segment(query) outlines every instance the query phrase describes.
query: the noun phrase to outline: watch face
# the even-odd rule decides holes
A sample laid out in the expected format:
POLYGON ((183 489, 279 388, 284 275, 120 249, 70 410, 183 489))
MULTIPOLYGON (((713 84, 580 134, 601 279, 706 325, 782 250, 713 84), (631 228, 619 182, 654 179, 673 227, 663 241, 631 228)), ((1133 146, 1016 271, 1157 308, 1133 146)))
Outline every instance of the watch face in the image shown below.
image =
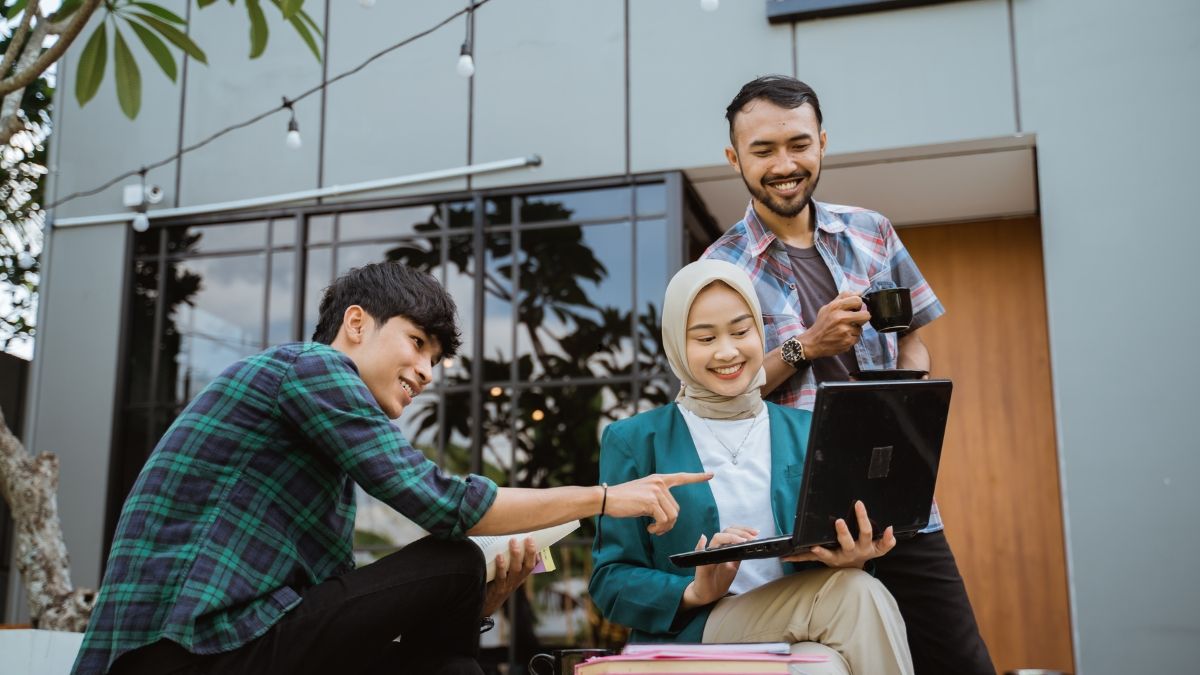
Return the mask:
POLYGON ((794 338, 790 338, 781 345, 781 356, 784 361, 791 365, 795 365, 802 360, 799 342, 794 338))

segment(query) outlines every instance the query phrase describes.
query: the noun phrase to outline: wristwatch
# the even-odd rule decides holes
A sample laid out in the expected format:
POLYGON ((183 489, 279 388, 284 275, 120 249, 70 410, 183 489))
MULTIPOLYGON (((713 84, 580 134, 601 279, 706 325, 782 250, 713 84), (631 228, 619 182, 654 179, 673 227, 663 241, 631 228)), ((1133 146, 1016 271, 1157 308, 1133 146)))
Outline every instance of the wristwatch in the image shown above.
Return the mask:
POLYGON ((796 337, 792 337, 782 343, 781 348, 781 357, 784 362, 798 370, 806 366, 810 363, 805 355, 802 343, 796 337))

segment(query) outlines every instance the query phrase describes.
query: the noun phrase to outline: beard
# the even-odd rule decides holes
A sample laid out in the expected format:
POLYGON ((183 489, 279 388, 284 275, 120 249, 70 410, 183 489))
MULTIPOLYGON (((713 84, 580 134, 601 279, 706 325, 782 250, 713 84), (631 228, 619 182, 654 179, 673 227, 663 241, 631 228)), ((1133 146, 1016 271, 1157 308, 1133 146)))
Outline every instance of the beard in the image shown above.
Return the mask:
POLYGON ((802 171, 786 176, 764 176, 761 180, 759 185, 754 186, 741 174, 744 183, 754 199, 773 213, 784 218, 792 218, 801 214, 808 205, 820 179, 820 166, 815 177, 809 171, 802 171), (799 180, 808 180, 804 192, 786 203, 774 197, 766 183, 780 181, 789 179, 799 180))

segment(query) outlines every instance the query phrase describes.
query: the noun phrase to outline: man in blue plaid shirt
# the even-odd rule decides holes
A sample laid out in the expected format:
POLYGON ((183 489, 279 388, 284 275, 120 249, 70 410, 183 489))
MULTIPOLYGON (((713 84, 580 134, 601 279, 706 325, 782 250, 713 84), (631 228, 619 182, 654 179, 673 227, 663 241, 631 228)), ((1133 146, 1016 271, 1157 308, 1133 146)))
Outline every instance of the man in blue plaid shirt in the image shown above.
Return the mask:
MULTIPOLYGON (((897 368, 930 371, 931 357, 917 330, 943 314, 943 308, 886 218, 866 209, 817 202, 811 198, 818 182, 827 140, 817 95, 809 86, 791 77, 766 76, 747 83, 726 109, 731 146, 726 149, 727 161, 739 172, 752 198, 744 219, 733 226, 705 252, 704 257, 729 261, 746 269, 753 280, 764 313, 767 381, 762 393, 782 405, 812 409, 817 382, 852 380, 856 371, 897 368), (877 333, 869 323, 870 316, 860 296, 873 289, 905 286, 911 290, 913 321, 903 333, 877 333)), ((914 665, 918 673, 995 673, 934 504, 929 527, 911 539, 902 541, 887 555, 875 560, 877 577, 895 597, 906 624, 914 665)))
POLYGON ((485 586, 483 554, 465 535, 525 532, 603 513, 618 517, 649 516, 655 534, 671 529, 679 509, 668 488, 710 478, 705 474, 656 475, 620 485, 544 489, 499 488, 485 476, 450 476, 417 451, 391 423, 431 381, 433 364, 455 353, 460 344, 454 302, 433 278, 393 262, 352 269, 325 290, 313 342, 279 346, 233 364, 197 395, 173 423, 149 457, 123 507, 98 599, 74 668, 78 674, 481 673, 475 660, 480 622, 532 571, 534 551, 510 545, 512 567, 498 564, 497 580, 485 586), (355 483, 432 534, 372 564, 355 570, 352 552, 355 483))

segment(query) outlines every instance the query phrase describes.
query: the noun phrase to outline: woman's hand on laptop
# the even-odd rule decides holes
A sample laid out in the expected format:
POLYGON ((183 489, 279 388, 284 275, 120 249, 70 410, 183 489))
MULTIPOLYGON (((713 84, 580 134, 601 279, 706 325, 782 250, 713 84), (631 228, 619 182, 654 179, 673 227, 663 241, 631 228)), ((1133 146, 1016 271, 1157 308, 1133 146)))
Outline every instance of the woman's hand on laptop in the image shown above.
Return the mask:
POLYGON ((873 530, 863 501, 856 501, 855 509, 859 532, 857 540, 852 537, 844 519, 839 519, 834 523, 840 548, 831 550, 820 546, 814 547, 808 552, 781 557, 786 562, 819 561, 830 567, 845 567, 862 568, 867 561, 882 556, 896 546, 896 540, 891 526, 886 528, 881 539, 873 540, 873 530))
MULTIPOLYGON (((681 608, 686 610, 704 606, 715 602, 727 594, 739 568, 740 561, 728 562, 697 566, 695 570, 695 578, 685 589, 681 603, 681 608)), ((711 542, 707 542, 707 537, 702 534, 694 550, 704 550, 708 543, 714 548, 727 545, 741 543, 755 538, 759 535, 756 529, 743 526, 731 526, 713 535, 711 542)))

